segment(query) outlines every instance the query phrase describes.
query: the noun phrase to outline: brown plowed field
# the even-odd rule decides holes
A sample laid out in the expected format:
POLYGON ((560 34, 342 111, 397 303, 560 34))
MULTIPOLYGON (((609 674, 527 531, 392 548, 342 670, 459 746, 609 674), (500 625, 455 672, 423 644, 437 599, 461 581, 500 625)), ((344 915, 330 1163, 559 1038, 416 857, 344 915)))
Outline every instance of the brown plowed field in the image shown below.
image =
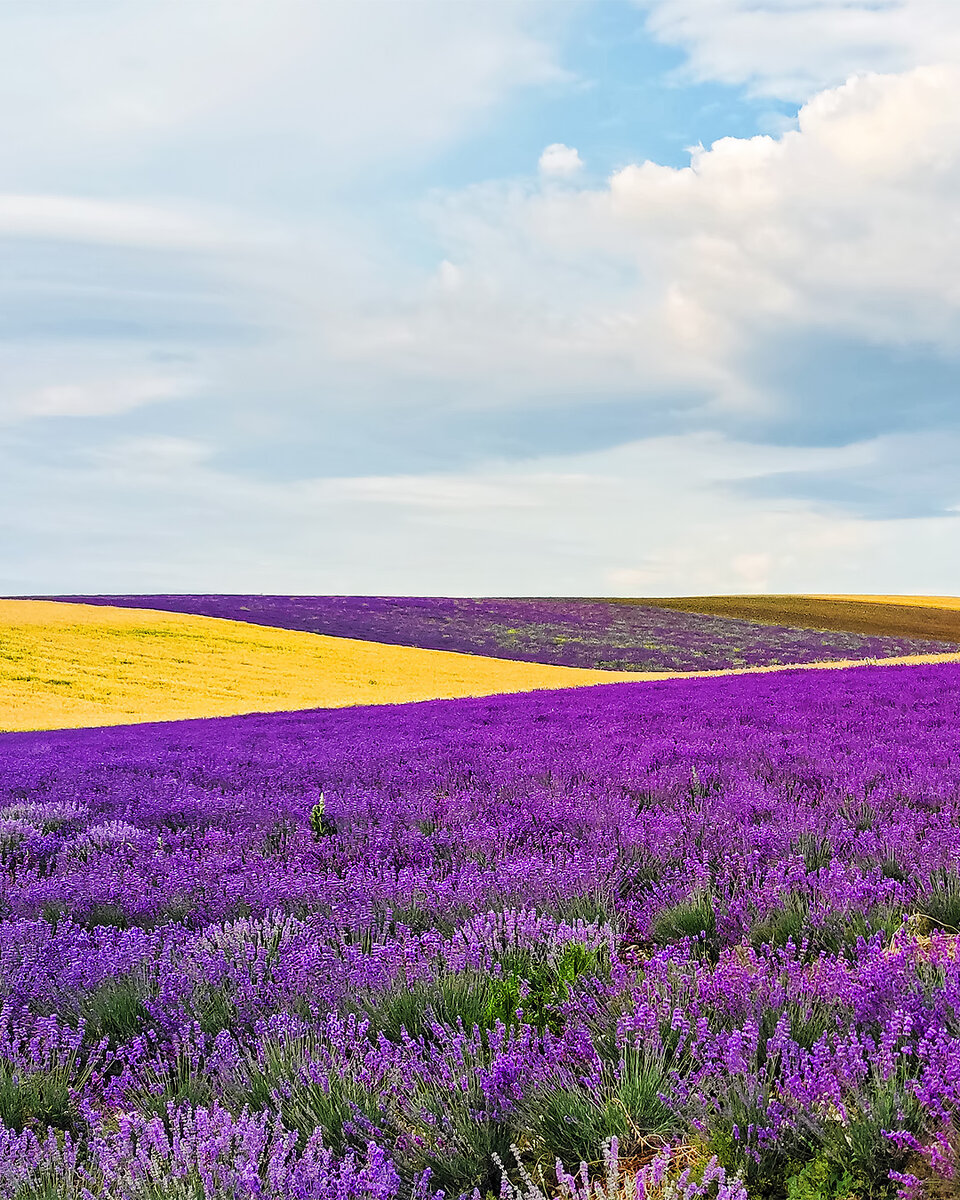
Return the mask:
MULTIPOLYGON (((796 595, 721 595, 696 597, 611 599, 607 602, 657 607, 811 629, 844 631, 864 634, 927 638, 960 643, 960 608, 931 606, 924 598, 904 598, 904 603, 878 598, 819 597, 796 595)), ((958 602, 944 598, 943 604, 958 602)))

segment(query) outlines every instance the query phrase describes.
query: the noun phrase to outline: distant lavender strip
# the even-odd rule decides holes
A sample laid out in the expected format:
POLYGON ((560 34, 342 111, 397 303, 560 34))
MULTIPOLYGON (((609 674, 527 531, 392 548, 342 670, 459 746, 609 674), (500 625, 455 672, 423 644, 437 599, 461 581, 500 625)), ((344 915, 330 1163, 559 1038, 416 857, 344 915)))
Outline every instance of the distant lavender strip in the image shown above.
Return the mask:
POLYGON ((319 596, 139 595, 135 596, 61 596, 54 599, 109 605, 150 608, 223 618, 321 634, 583 668, 684 671, 853 659, 857 660, 957 651, 957 644, 933 640, 818 631, 649 607, 584 600, 355 597, 319 596))

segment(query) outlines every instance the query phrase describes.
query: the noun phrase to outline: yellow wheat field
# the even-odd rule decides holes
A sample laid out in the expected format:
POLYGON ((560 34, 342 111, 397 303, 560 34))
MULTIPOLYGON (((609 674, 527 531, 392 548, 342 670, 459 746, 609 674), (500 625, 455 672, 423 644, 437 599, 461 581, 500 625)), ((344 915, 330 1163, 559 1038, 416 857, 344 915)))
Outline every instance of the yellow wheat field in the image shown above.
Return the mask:
POLYGON ((948 596, 900 595, 881 595, 863 594, 859 595, 827 594, 807 594, 804 599, 884 603, 907 606, 937 608, 955 611, 960 609, 960 597, 948 596))
POLYGON ((634 678, 627 674, 512 661, 468 654, 412 648, 270 628, 229 620, 147 610, 103 607, 45 601, 0 600, 0 731, 43 729, 129 723, 322 707, 379 704, 568 687, 634 678))

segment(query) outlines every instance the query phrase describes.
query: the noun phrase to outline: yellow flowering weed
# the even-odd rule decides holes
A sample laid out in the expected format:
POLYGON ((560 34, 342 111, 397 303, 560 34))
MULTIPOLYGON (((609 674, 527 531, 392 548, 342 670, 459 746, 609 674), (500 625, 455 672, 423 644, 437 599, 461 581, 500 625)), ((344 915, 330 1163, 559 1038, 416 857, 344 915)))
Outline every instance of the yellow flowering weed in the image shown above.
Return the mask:
POLYGON ((138 609, 116 608, 48 601, 0 600, 0 731, 120 724, 311 708, 394 703, 579 686, 637 678, 633 674, 513 661, 452 652, 420 649, 266 627, 229 620, 138 609))

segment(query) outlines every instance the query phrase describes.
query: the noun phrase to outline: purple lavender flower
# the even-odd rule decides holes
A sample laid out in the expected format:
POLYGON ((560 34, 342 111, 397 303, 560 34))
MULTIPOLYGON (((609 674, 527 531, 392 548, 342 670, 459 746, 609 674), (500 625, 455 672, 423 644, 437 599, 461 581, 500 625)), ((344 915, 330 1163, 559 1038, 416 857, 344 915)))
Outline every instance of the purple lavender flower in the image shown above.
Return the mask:
POLYGON ((174 1196, 385 1199, 495 1191, 512 1141, 550 1172, 558 1155, 571 1190, 609 1186, 590 1167, 615 1136, 621 1165, 657 1143, 697 1147, 693 1169, 674 1158, 617 1177, 647 1200, 666 1182, 687 1199, 762 1193, 768 1179, 853 1179, 865 1195, 909 1195, 916 1179, 953 1172, 960 1091, 960 666, 944 665, 692 680, 415 705, 2 736, 0 749, 0 1193, 142 1200, 161 1184, 174 1196), (321 792, 335 829, 317 840, 309 822, 321 792))
POLYGON ((55 599, 206 615, 328 635, 578 667, 631 671, 689 671, 850 659, 861 660, 958 650, 955 644, 927 639, 812 630, 615 602, 545 599, 480 599, 314 596, 144 595, 136 596, 62 596, 55 599))

